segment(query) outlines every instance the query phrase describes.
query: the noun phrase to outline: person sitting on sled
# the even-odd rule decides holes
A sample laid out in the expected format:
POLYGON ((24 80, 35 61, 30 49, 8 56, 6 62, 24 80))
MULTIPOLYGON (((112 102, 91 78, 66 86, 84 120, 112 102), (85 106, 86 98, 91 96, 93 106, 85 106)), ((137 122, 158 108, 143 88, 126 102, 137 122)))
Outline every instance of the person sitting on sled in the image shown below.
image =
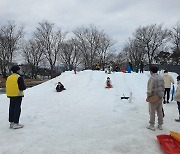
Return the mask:
POLYGON ((56 87, 56 91, 58 92, 62 92, 60 91, 65 90, 64 85, 60 82, 59 81, 57 86, 56 87))
POLYGON ((112 88, 112 86, 111 81, 109 77, 107 77, 106 84, 106 88, 112 88))

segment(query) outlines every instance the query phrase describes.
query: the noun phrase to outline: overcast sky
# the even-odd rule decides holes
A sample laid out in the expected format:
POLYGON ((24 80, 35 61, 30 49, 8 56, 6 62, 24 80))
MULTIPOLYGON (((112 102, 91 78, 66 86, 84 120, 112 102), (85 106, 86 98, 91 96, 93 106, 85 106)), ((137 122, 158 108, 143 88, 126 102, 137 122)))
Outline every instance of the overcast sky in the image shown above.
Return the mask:
POLYGON ((152 24, 159 24, 163 23, 165 27, 169 28, 175 25, 180 18, 180 0, 0 0, 0 25, 4 24, 9 20, 14 20, 18 24, 25 24, 25 31, 29 34, 34 31, 40 21, 48 20, 65 31, 71 31, 76 28, 82 26, 88 26, 92 24, 99 28, 104 30, 107 34, 111 35, 114 39, 118 41, 116 46, 117 50, 121 49, 123 45, 137 28, 140 26, 144 26, 152 24))

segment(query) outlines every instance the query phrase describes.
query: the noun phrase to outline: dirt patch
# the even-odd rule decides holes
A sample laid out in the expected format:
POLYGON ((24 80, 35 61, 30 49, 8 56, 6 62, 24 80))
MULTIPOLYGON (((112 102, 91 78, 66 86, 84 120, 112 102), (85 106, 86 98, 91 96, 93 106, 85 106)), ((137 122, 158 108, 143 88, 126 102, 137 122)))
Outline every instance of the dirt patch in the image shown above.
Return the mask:
MULTIPOLYGON (((36 79, 25 79, 24 81, 27 87, 31 87, 42 83, 48 80, 36 79)), ((2 78, 0 78, 0 88, 5 88, 5 85, 6 79, 2 78)))

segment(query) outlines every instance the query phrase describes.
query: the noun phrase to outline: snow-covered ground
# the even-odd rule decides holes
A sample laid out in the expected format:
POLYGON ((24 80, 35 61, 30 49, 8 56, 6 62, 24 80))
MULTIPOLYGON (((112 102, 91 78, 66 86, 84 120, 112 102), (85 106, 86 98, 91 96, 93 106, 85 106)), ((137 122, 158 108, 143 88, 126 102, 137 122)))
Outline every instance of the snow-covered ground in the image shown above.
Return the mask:
MULTIPOLYGON (((177 102, 173 102, 164 105, 165 114, 164 123, 164 130, 161 131, 157 129, 154 132, 145 128, 149 123, 148 104, 145 100, 146 96, 146 92, 147 82, 150 76, 149 72, 145 72, 144 74, 136 73, 124 73, 118 72, 110 74, 106 74, 100 71, 85 70, 75 75, 73 72, 64 72, 62 75, 37 86, 30 88, 25 91, 25 96, 22 103, 22 110, 20 122, 25 125, 23 129, 16 129, 18 130, 9 129, 8 114, 9 99, 4 94, 0 95, 0 154, 141 154, 162 154, 163 152, 156 138, 156 135, 161 134, 169 134, 170 130, 180 132, 180 123, 175 122, 174 119, 178 117, 177 102), (62 82, 67 90, 60 93, 55 92, 55 86, 58 81, 62 82), (108 75, 110 77, 113 85, 113 89, 105 89, 105 81, 108 75), (121 100, 121 95, 129 96, 132 91, 132 100, 121 100)), ((177 74, 171 73, 176 83, 177 74)))

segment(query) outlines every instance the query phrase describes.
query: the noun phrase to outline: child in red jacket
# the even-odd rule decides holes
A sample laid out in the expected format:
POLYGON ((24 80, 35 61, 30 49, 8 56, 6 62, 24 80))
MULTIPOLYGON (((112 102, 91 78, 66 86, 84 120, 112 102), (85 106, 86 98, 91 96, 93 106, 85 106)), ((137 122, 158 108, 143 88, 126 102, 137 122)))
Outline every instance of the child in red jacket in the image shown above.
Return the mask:
POLYGON ((107 77, 106 84, 106 88, 112 88, 112 86, 111 81, 109 77, 107 77))

